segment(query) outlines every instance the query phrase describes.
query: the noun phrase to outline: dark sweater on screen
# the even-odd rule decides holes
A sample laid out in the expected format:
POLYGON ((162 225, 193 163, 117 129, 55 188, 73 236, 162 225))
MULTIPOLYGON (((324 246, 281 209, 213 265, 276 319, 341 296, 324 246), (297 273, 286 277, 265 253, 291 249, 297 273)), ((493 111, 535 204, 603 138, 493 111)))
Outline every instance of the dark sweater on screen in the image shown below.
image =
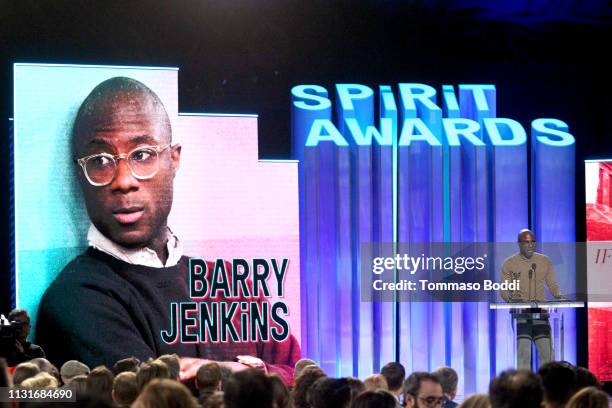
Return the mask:
MULTIPOLYGON (((188 283, 188 257, 182 257, 176 266, 157 268, 127 263, 90 247, 86 252, 69 263, 45 292, 40 304, 37 322, 36 339, 46 351, 48 358, 58 366, 68 360, 76 359, 92 367, 102 364, 111 367, 118 360, 132 356, 144 360, 173 352, 182 357, 194 357, 222 361, 235 361, 236 355, 250 355, 259 357, 266 362, 271 371, 291 371, 300 353, 299 346, 293 336, 282 342, 251 342, 203 343, 187 344, 179 342, 173 345, 166 344, 161 338, 160 330, 170 330, 170 306, 172 302, 194 302, 189 296, 188 283)), ((240 334, 239 321, 235 326, 240 334)))

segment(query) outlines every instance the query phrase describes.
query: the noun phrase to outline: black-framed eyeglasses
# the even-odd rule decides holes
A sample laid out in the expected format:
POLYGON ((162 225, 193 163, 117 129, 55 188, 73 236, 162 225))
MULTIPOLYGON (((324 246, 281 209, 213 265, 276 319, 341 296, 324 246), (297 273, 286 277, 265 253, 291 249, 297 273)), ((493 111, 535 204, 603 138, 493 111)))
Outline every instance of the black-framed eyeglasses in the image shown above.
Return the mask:
POLYGON ((433 397, 427 397, 425 398, 421 397, 417 397, 418 399, 424 403, 424 405, 431 408, 436 407, 443 406, 447 400, 448 399, 444 396, 440 397, 435 397, 431 396, 433 397))
POLYGON ((116 173, 118 160, 125 159, 130 170, 133 176, 140 180, 144 180, 149 179, 155 176, 159 169, 159 154, 173 145, 170 144, 158 146, 142 146, 134 149, 127 153, 115 155, 104 153, 95 154, 83 157, 76 160, 83 170, 85 176, 92 186, 105 186, 109 184, 114 180, 116 173))

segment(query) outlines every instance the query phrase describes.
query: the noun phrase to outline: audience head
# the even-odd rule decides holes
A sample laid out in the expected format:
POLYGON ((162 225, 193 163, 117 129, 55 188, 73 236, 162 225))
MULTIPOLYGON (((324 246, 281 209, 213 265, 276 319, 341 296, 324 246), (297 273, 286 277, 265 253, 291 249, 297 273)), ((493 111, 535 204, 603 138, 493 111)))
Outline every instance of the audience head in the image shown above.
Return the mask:
POLYGON ((448 400, 454 400, 457 394, 458 378, 457 372, 453 369, 449 367, 443 366, 434 371, 433 373, 439 380, 442 387, 443 392, 448 400))
POLYGON ((351 408, 395 408, 397 405, 397 400, 394 395, 384 390, 369 390, 360 394, 351 404, 351 408))
POLYGON ((432 374, 425 372, 413 372, 406 380, 404 386, 404 398, 405 406, 409 408, 416 407, 416 408, 435 405, 436 403, 440 404, 445 399, 440 382, 437 377, 432 374))
POLYGON ((16 334, 17 339, 21 342, 26 341, 29 334, 30 328, 30 318, 27 310, 23 309, 14 309, 8 314, 7 319, 10 321, 16 321, 21 323, 21 326, 16 334))
POLYGON ((382 374, 373 374, 364 379, 363 384, 366 391, 372 391, 380 389, 383 390, 388 391, 389 389, 387 382, 385 378, 382 374))
POLYGON ((107 367, 103 366, 99 366, 91 370, 87 378, 86 385, 88 393, 94 394, 112 401, 112 391, 114 378, 112 373, 107 367))
POLYGON ((602 385, 593 373, 587 369, 583 367, 575 367, 577 380, 576 386, 576 390, 591 386, 602 389, 602 385))
POLYGON ((273 404, 274 408, 292 408, 290 393, 287 387, 281 378, 278 375, 274 374, 268 377, 271 384, 273 396, 273 404))
POLYGON ((220 391, 214 393, 209 397, 208 398, 203 406, 203 408, 224 408, 224 393, 220 391))
POLYGON ((197 408, 197 403, 186 386, 177 381, 166 378, 167 379, 154 379, 146 385, 146 386, 132 405, 133 408, 197 408))
POLYGON ((575 369, 570 363, 553 361, 545 364, 539 368, 538 373, 542 379, 542 383, 544 390, 544 401, 550 406, 564 406, 576 390, 577 377, 575 369))
POLYGON ((23 381, 36 375, 41 372, 40 368, 36 364, 29 362, 25 362, 16 366, 15 370, 13 373, 13 382, 15 386, 19 386, 23 381))
POLYGON ((112 393, 113 402, 120 406, 130 406, 135 401, 138 396, 138 388, 136 378, 136 374, 132 372, 121 372, 114 379, 112 393))
POLYGON ((232 377, 228 379, 224 392, 225 408, 273 408, 273 394, 270 392, 272 385, 268 377, 262 371, 255 369, 249 369, 235 373, 232 377))
POLYGON ((221 378, 222 380, 221 368, 219 364, 215 362, 212 362, 201 365, 197 372, 195 382, 196 388, 202 392, 212 392, 221 390, 221 378))
POLYGON ((138 370, 141 363, 140 360, 135 357, 131 357, 123 359, 118 361, 113 365, 112 369, 113 375, 117 375, 122 372, 131 372, 136 373, 138 370))
MULTIPOLYGON (((8 364, 6 359, 1 357, 0 358, 0 387, 9 387, 13 386, 11 378, 8 371, 8 364)), ((2 406, 1 403, 0 406, 2 406)))
POLYGON ((35 358, 29 361, 32 363, 36 364, 39 368, 41 372, 45 372, 53 376, 59 381, 60 379, 59 371, 58 370, 50 361, 45 358, 40 357, 42 358, 35 358))
POLYGON ((174 354, 167 354, 159 357, 156 359, 166 364, 167 368, 168 367, 170 379, 173 379, 179 381, 180 367, 180 361, 178 355, 174 354))
POLYGON ((582 389, 572 396, 568 402, 565 408, 608 408, 608 395, 604 392, 596 387, 591 386, 582 389))
POLYGON ((309 392, 315 382, 321 378, 327 377, 320 367, 312 365, 314 366, 308 366, 304 368, 299 376, 296 376, 294 389, 293 392, 293 401, 295 408, 309 408, 310 404, 308 398, 309 392))
POLYGON ((71 389, 78 393, 86 393, 87 389, 87 380, 88 376, 86 375, 79 375, 74 377, 71 381, 69 385, 70 389, 71 389))
POLYGON ((401 394, 405 378, 406 373, 404 368, 402 364, 395 362, 391 362, 382 367, 381 373, 385 378, 387 382, 389 390, 393 393, 397 395, 401 394))
MULTIPOLYGON (((67 406, 71 408, 118 408, 112 401, 97 395, 89 393, 85 391, 86 392, 78 392, 76 395, 76 401, 70 403, 62 406, 67 406)), ((73 388, 74 380, 70 387, 73 388)))
POLYGON ((351 401, 351 388, 349 382, 346 378, 321 378, 312 385, 310 403, 313 408, 343 408, 348 407, 351 401))
POLYGON ((30 389, 36 389, 40 388, 45 389, 51 389, 59 387, 59 381, 53 376, 45 372, 41 372, 32 377, 27 379, 22 382, 20 386, 21 388, 30 389))
POLYGON ((233 371, 228 367, 224 365, 220 365, 221 377, 221 390, 224 391, 225 384, 227 383, 229 379, 233 377, 233 371))
POLYGON ((62 365, 60 370, 60 374, 62 382, 66 385, 70 384, 71 380, 75 377, 79 375, 88 375, 90 371, 88 366, 76 360, 69 360, 62 365))
POLYGON ((350 377, 346 377, 346 378, 351 389, 351 402, 360 394, 366 390, 366 388, 363 382, 357 378, 348 376, 350 377))
POLYGON ((295 363, 294 370, 294 378, 296 378, 299 376, 303 369, 309 366, 313 365, 317 366, 316 362, 310 359, 305 358, 299 360, 295 363))
POLYGON ((464 400, 458 408, 491 408, 489 397, 487 394, 474 394, 464 400))
POLYGON ((165 363, 155 360, 154 361, 142 363, 139 370, 136 374, 138 389, 140 393, 148 383, 154 379, 169 379, 169 372, 168 368, 165 363))
POLYGON ((542 382, 539 376, 528 370, 508 370, 503 372, 497 377, 492 380, 489 387, 489 395, 492 408, 540 408, 543 397, 543 393, 542 382))

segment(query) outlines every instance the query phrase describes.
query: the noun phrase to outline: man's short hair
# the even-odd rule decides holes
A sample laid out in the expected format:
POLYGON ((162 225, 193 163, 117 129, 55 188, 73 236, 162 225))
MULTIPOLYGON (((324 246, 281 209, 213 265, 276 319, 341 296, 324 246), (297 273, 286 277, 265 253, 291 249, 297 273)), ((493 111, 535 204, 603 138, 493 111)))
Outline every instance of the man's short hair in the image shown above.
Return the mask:
POLYGON ((114 377, 112 373, 107 367, 103 366, 98 366, 91 370, 87 378, 87 392, 93 394, 109 399, 112 399, 112 389, 113 385, 114 377))
POLYGON ((366 390, 366 388, 363 382, 359 379, 355 377, 350 376, 346 377, 346 378, 351 389, 351 401, 354 401, 357 396, 366 390))
POLYGON ((576 374, 577 378, 576 389, 577 390, 591 386, 601 389, 602 385, 601 383, 592 372, 585 368, 577 366, 576 369, 576 374))
POLYGON ((36 364, 29 362, 25 362, 17 365, 13 374, 13 382, 15 386, 20 385, 23 381, 36 375, 41 372, 40 368, 36 364))
POLYGON ((351 404, 351 408, 369 408, 373 407, 380 408, 393 408, 397 407, 397 401, 394 395, 384 390, 372 390, 370 391, 366 391, 360 394, 351 404))
POLYGON ((281 377, 276 374, 268 375, 268 379, 270 383, 273 395, 273 404, 275 408, 288 408, 292 407, 291 396, 289 390, 284 382, 281 377))
POLYGON ((351 398, 351 387, 348 380, 345 378, 321 378, 314 383, 311 390, 311 406, 318 408, 327 408, 346 407, 350 404, 351 398))
POLYGON ((180 363, 178 355, 174 354, 166 354, 157 358, 157 360, 161 361, 167 365, 169 372, 170 378, 175 380, 179 380, 180 370, 180 363))
POLYGON ((430 381, 437 384, 441 384, 438 378, 432 374, 427 372, 414 372, 409 375, 404 384, 404 395, 409 394, 413 396, 417 395, 423 381, 430 381))
POLYGON ((136 380, 136 374, 132 372, 124 372, 119 374, 114 378, 113 387, 113 399, 118 405, 127 406, 131 405, 135 401, 138 396, 138 388, 136 380))
POLYGON ((203 391, 212 391, 216 390, 219 385, 222 377, 221 368, 219 364, 215 362, 210 362, 200 366, 196 374, 196 387, 203 391))
POLYGON ((136 373, 141 363, 139 359, 135 357, 130 357, 128 358, 122 359, 118 361, 113 365, 112 369, 113 375, 117 375, 122 372, 131 372, 136 373))
POLYGON ((326 376, 322 369, 318 366, 308 366, 303 369, 299 376, 295 377, 295 386, 293 391, 294 407, 297 408, 303 408, 310 407, 308 400, 310 390, 315 382, 321 378, 327 377, 326 376))
POLYGON ((225 385, 224 396, 226 408, 240 408, 246 406, 253 408, 271 408, 273 405, 273 400, 272 385, 268 378, 262 371, 255 369, 248 369, 236 373, 229 379, 225 385))
POLYGON ((542 382, 539 376, 528 370, 516 370, 512 369, 503 372, 490 383, 489 392, 492 408, 540 408, 542 402, 543 394, 542 382))
POLYGON ((26 309, 14 309, 10 311, 7 317, 8 320, 10 321, 14 321, 16 317, 23 315, 27 316, 29 321, 30 319, 29 315, 26 309))
POLYGON ((196 408, 197 404, 191 393, 187 387, 181 383, 177 381, 169 379, 154 379, 144 389, 133 404, 132 407, 137 408, 168 407, 196 408))
POLYGON ((453 369, 447 366, 443 366, 435 370, 433 373, 439 380, 444 394, 449 395, 453 394, 456 391, 458 383, 458 377, 457 372, 453 369))
POLYGON ((299 360, 295 363, 294 370, 294 376, 296 379, 305 367, 313 365, 317 365, 318 364, 314 361, 310 359, 305 358, 299 360))
POLYGON ((45 372, 52 375, 53 376, 59 381, 60 377, 59 372, 56 366, 51 363, 50 361, 45 358, 41 357, 37 357, 29 361, 34 364, 35 364, 39 367, 40 371, 45 372))
POLYGON ((154 379, 169 379, 169 372, 168 368, 166 364, 158 360, 154 360, 154 361, 142 363, 139 370, 136 375, 137 379, 138 388, 139 392, 142 392, 146 385, 154 379))
POLYGON ((80 375, 87 375, 91 372, 88 366, 81 362, 76 360, 70 360, 66 362, 61 366, 60 373, 61 377, 64 384, 68 384, 75 376, 80 375))
POLYGON ((560 404, 564 404, 569 400, 576 390, 577 378, 576 372, 574 368, 570 363, 552 361, 541 366, 538 372, 542 380, 544 391, 544 401, 560 404))
POLYGON ((70 389, 79 394, 86 393, 87 389, 87 380, 88 376, 86 375, 78 375, 73 378, 70 383, 69 386, 70 389))
POLYGON ((401 388, 404 382, 406 373, 403 365, 397 362, 391 362, 382 367, 381 373, 385 378, 387 382, 388 386, 390 390, 396 390, 401 388))

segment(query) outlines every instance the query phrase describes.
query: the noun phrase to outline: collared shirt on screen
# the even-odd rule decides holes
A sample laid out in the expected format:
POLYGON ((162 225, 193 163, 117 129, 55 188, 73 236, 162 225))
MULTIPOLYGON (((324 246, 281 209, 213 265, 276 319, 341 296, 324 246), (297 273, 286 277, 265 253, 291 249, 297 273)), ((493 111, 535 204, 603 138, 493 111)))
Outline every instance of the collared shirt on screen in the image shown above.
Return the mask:
POLYGON ((135 249, 122 247, 104 236, 92 223, 89 228, 87 237, 89 245, 98 250, 130 264, 160 268, 174 266, 178 263, 183 253, 183 247, 181 242, 172 232, 168 227, 167 232, 168 239, 167 243, 168 257, 165 265, 163 265, 156 252, 147 247, 139 248, 135 249))

